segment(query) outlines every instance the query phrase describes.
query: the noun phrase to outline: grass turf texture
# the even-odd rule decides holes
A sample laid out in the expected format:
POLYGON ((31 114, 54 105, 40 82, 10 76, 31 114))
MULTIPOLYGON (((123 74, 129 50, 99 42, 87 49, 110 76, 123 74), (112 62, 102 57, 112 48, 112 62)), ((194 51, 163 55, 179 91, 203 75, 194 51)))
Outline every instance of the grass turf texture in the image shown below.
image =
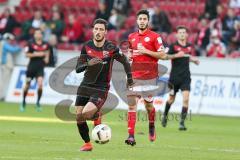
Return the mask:
MULTIPOLYGON (((125 145, 124 142, 127 136, 127 123, 124 118, 126 111, 122 111, 116 110, 108 114, 104 117, 103 122, 111 127, 112 131, 112 139, 108 144, 102 145, 94 143, 94 150, 91 152, 80 152, 79 147, 83 144, 77 131, 77 126, 73 123, 66 123, 56 122, 56 118, 54 112, 54 107, 44 106, 43 112, 39 113, 35 111, 34 105, 27 105, 27 109, 25 113, 18 112, 18 104, 4 103, 0 101, 0 159, 9 160, 13 159, 18 160, 86 160, 150 160, 154 159, 157 160, 161 159, 166 160, 240 160, 240 135, 239 118, 220 117, 202 116, 192 115, 192 120, 187 122, 188 131, 184 132, 178 131, 178 121, 169 121, 167 128, 162 128, 159 119, 156 123, 157 137, 156 142, 151 143, 148 139, 148 125, 147 121, 138 121, 136 127, 136 137, 137 145, 133 147, 125 145), (36 121, 32 121, 34 118, 36 121), (44 122, 40 121, 47 120, 44 122)), ((93 123, 89 121, 90 131, 93 123)))

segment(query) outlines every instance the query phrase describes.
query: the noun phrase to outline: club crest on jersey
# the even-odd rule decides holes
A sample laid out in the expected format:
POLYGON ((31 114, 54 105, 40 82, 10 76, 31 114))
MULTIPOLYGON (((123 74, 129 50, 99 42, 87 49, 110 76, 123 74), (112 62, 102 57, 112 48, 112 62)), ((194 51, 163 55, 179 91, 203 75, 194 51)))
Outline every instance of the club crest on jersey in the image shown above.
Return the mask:
POLYGON ((157 40, 159 44, 162 44, 162 38, 160 37, 158 37, 157 40))
POLYGON ((38 50, 39 48, 37 45, 33 45, 33 48, 34 50, 38 50))
POLYGON ((103 56, 104 58, 109 57, 109 52, 107 51, 103 51, 103 56))
POLYGON ((145 42, 149 42, 150 40, 150 38, 149 37, 145 37, 144 40, 145 42))

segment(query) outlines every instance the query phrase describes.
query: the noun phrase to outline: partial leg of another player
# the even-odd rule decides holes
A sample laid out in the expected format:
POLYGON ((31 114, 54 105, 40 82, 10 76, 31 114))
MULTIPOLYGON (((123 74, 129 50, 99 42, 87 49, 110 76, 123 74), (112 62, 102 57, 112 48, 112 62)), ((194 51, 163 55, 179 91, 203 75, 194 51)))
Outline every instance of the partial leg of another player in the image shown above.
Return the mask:
POLYGON ((173 94, 175 95, 172 95, 170 93, 169 98, 166 103, 165 108, 161 121, 162 126, 165 127, 167 126, 168 116, 168 114, 172 104, 173 104, 175 100, 175 96, 177 95, 173 94))
POLYGON ((42 110, 40 103, 40 100, 42 96, 43 86, 43 77, 41 76, 39 77, 37 77, 37 81, 38 87, 37 95, 36 110, 39 112, 43 111, 42 110))
POLYGON ((182 119, 180 119, 179 130, 183 131, 188 129, 185 127, 185 120, 187 116, 188 109, 189 103, 189 96, 190 92, 188 90, 184 90, 182 91, 183 99, 183 105, 181 114, 180 118, 182 119))
POLYGON ((80 151, 90 151, 94 148, 93 147, 90 141, 89 130, 86 120, 92 120, 95 115, 96 114, 98 110, 97 106, 93 103, 92 102, 88 102, 85 106, 77 106, 77 116, 76 121, 77 119, 77 125, 79 132, 79 133, 81 137, 84 141, 85 143, 80 149, 80 151))
POLYGON ((155 124, 155 119, 156 113, 155 109, 153 105, 153 98, 146 98, 148 99, 144 99, 145 108, 146 108, 148 114, 149 126, 149 139, 151 142, 155 141, 156 137, 155 124))
POLYGON ((137 96, 133 95, 128 95, 130 96, 127 96, 129 108, 128 111, 128 132, 129 136, 128 137, 125 141, 125 143, 132 146, 136 145, 136 143, 134 135, 135 131, 136 117, 137 103, 138 99, 137 96))
POLYGON ((26 97, 30 86, 31 78, 28 78, 27 76, 26 81, 23 91, 23 100, 20 106, 20 112, 24 112, 26 108, 26 97))

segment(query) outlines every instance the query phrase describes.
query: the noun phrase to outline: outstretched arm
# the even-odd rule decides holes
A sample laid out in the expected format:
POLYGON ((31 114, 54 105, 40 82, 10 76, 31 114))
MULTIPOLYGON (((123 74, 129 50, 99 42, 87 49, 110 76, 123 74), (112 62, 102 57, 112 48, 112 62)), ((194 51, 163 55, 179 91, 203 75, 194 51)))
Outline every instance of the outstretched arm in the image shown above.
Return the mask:
POLYGON ((184 56, 184 52, 181 52, 181 51, 176 54, 170 55, 165 53, 165 51, 163 48, 161 51, 157 52, 151 51, 142 46, 138 48, 138 52, 141 54, 144 54, 152 57, 158 59, 167 60, 179 58, 184 56))
POLYGON ((77 64, 75 68, 77 74, 78 73, 83 72, 87 67, 87 56, 86 51, 84 45, 81 51, 81 54, 78 59, 77 62, 77 64))
POLYGON ((190 62, 192 62, 197 65, 201 64, 200 63, 200 62, 196 57, 192 56, 189 57, 190 62))
POLYGON ((132 86, 133 85, 133 81, 132 76, 131 67, 129 62, 127 58, 124 54, 119 53, 119 50, 118 52, 117 50, 118 53, 116 53, 114 58, 119 62, 122 64, 123 64, 125 72, 127 75, 127 84, 128 86, 132 86))

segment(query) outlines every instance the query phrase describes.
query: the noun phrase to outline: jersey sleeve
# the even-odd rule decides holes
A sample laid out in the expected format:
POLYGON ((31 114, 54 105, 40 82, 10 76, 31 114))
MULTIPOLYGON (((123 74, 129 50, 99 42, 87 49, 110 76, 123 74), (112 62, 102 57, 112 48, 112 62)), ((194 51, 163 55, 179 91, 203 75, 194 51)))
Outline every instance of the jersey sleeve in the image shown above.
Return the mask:
POLYGON ((160 52, 165 50, 162 39, 160 36, 161 35, 157 35, 154 42, 155 50, 156 48, 157 52, 160 52))
POLYGON ((77 64, 75 69, 77 74, 78 73, 83 72, 87 67, 87 53, 85 47, 84 45, 81 51, 81 53, 77 61, 77 64))
POLYGON ((189 53, 193 56, 196 56, 196 51, 194 45, 191 44, 190 46, 191 48, 191 53, 189 53))
POLYGON ((169 54, 175 54, 174 51, 174 45, 172 43, 169 47, 168 55, 169 54))
POLYGON ((50 44, 46 43, 47 45, 47 49, 45 50, 49 51, 51 47, 50 44))
POLYGON ((27 43, 29 44, 26 46, 25 45, 24 52, 27 53, 33 53, 34 52, 34 48, 33 50, 31 43, 27 43))
POLYGON ((114 59, 115 59, 119 62, 124 66, 125 73, 127 74, 127 81, 129 85, 132 84, 133 84, 133 82, 131 68, 128 58, 123 54, 119 48, 116 48, 114 51, 114 59))

